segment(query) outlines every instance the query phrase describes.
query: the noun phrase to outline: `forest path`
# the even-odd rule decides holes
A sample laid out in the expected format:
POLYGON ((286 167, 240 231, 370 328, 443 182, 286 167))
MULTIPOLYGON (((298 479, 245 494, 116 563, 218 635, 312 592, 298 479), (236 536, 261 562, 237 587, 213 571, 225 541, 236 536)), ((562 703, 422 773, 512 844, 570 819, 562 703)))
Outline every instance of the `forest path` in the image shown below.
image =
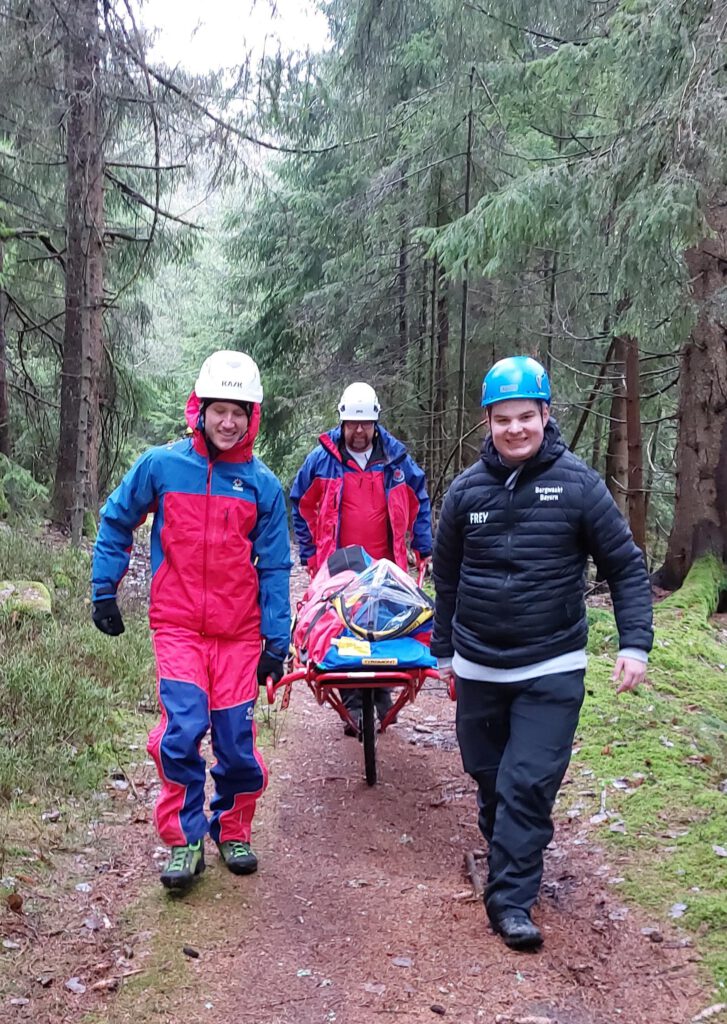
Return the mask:
MULTIPOLYGON (((641 930, 656 923, 618 901, 618 862, 591 842, 592 827, 562 815, 547 860, 542 899, 534 914, 545 935, 544 949, 535 955, 510 952, 489 930, 481 901, 473 899, 463 856, 480 846, 473 784, 463 775, 454 737, 454 706, 437 688, 423 692, 378 743, 379 784, 370 788, 364 783, 362 750, 357 741, 343 736, 340 720, 301 686, 294 691, 291 710, 276 716, 277 745, 265 751, 272 779, 255 818, 254 845, 260 857, 259 874, 238 879, 222 868, 212 844, 208 844, 208 869, 185 900, 169 898, 155 875, 163 857, 153 834, 151 811, 157 784, 151 764, 141 760, 128 767, 129 783, 117 779, 85 843, 64 830, 63 819, 48 823, 54 869, 44 884, 34 883, 32 865, 17 885, 26 893, 22 909, 0 911, 0 935, 4 940, 0 1002, 2 1020, 61 1024, 365 1024, 390 1018, 404 1024, 443 1018, 461 1024, 615 1024, 683 1024, 711 1001, 688 939, 662 926, 655 942, 641 930)), ((575 778, 567 784, 577 789, 589 782, 575 778)))

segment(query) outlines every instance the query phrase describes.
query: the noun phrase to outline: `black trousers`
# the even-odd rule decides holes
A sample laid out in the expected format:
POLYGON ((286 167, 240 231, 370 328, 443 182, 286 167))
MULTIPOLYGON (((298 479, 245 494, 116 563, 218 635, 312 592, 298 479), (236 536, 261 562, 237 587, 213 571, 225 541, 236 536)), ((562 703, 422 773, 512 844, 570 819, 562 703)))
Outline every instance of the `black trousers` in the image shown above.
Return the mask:
MULTIPOLYGON (((381 722, 393 704, 391 687, 378 687, 373 690, 375 706, 378 718, 381 722)), ((354 717, 361 714, 363 695, 363 690, 344 688, 339 691, 343 703, 354 717)))
POLYGON ((463 767, 478 783, 479 826, 488 844, 489 873, 484 902, 489 916, 494 921, 513 908, 529 911, 538 896, 543 870, 543 853, 553 836, 552 808, 570 759, 584 693, 584 669, 506 684, 456 678, 457 701, 456 722, 463 767))

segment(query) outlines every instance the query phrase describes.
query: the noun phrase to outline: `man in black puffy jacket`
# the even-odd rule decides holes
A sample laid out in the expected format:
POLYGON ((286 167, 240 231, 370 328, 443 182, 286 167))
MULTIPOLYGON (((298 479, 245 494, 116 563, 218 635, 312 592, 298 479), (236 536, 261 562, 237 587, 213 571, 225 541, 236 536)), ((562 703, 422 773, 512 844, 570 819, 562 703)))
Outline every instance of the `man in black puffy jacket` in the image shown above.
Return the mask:
POLYGON ((478 783, 479 826, 488 843, 489 875, 484 904, 493 927, 512 949, 534 949, 542 943, 542 935, 529 916, 541 884, 544 850, 553 836, 551 810, 568 764, 584 694, 587 628, 584 598, 586 564, 589 554, 610 587, 621 646, 613 675, 620 692, 633 689, 644 677, 653 638, 650 587, 643 556, 600 476, 569 452, 549 414, 550 386, 545 369, 529 356, 499 360, 484 378, 482 402, 491 428, 478 461, 454 481, 444 501, 434 547, 433 573, 436 590, 435 626, 431 647, 443 679, 454 676, 457 694, 457 732, 464 768, 478 783))

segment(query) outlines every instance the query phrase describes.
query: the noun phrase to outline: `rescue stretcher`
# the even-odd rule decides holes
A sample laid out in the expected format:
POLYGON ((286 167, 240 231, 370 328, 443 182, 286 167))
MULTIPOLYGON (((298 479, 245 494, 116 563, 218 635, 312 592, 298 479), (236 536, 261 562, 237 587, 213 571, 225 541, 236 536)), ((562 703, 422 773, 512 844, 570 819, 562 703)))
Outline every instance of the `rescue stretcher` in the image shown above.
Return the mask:
POLYGON ((294 628, 291 670, 276 684, 267 679, 267 701, 272 705, 281 691, 280 710, 288 708, 294 683, 305 680, 319 705, 330 705, 362 743, 366 783, 372 787, 377 781, 376 751, 378 735, 383 735, 407 703, 414 703, 427 678, 437 679, 436 662, 428 649, 429 623, 434 609, 430 598, 422 591, 425 567, 420 565, 416 584, 404 571, 384 559, 374 562, 363 552, 368 564, 358 572, 349 565, 361 565, 352 554, 363 550, 346 548, 330 558, 327 567, 318 574, 299 604, 294 628), (374 691, 382 686, 392 689, 392 704, 376 729, 374 691), (341 695, 347 690, 361 690, 362 705, 360 718, 351 714, 341 695))

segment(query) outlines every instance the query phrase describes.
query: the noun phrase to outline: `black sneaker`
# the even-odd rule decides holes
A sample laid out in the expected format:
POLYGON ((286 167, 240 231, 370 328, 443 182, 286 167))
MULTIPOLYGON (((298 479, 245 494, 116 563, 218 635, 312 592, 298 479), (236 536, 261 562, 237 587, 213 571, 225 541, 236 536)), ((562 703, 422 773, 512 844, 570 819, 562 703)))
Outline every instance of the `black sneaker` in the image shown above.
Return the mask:
POLYGON ((228 868, 233 874, 244 875, 256 872, 258 867, 258 860, 251 848, 250 844, 239 840, 230 840, 217 844, 222 859, 228 868))
POLYGON ((541 946, 543 942, 543 936, 526 911, 516 909, 505 913, 492 923, 494 930, 499 933, 508 947, 515 950, 533 950, 541 946))
POLYGON ((189 888, 196 877, 205 870, 203 840, 199 839, 196 843, 171 847, 169 860, 160 877, 161 882, 164 887, 171 890, 185 890, 189 888))

